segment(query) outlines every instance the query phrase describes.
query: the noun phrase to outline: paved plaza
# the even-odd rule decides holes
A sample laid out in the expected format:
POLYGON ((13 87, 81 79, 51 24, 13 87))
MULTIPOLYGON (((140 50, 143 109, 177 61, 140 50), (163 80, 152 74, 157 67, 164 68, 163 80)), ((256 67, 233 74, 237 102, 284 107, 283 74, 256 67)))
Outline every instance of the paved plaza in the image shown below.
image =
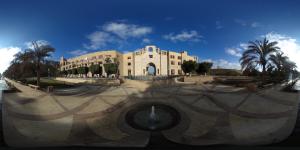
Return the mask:
POLYGON ((33 146, 67 146, 72 145, 95 146, 120 146, 124 147, 131 146, 142 147, 148 144, 151 136, 149 132, 135 129, 128 125, 124 119, 127 112, 138 104, 145 103, 161 103, 166 104, 174 108, 179 112, 181 119, 178 125, 173 128, 167 130, 161 131, 163 137, 172 142, 180 144, 195 145, 227 144, 242 145, 256 145, 276 143, 282 141, 290 135, 294 128, 297 116, 299 99, 299 95, 295 93, 289 93, 280 91, 280 85, 252 92, 248 91, 244 88, 240 88, 222 85, 210 84, 178 84, 172 80, 158 81, 141 81, 127 80, 120 86, 103 86, 83 85, 75 88, 62 90, 56 90, 52 93, 47 93, 39 91, 12 81, 8 80, 10 82, 22 92, 14 93, 5 93, 3 104, 3 122, 5 142, 10 146, 20 147, 33 146))

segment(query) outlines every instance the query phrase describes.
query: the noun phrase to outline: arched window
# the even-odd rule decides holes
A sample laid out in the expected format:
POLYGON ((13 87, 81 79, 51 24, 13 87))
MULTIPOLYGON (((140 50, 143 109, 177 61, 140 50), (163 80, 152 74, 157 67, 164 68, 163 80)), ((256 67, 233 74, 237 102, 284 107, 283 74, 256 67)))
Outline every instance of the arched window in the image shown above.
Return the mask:
POLYGON ((149 47, 148 50, 149 52, 153 52, 153 48, 151 47, 149 47))

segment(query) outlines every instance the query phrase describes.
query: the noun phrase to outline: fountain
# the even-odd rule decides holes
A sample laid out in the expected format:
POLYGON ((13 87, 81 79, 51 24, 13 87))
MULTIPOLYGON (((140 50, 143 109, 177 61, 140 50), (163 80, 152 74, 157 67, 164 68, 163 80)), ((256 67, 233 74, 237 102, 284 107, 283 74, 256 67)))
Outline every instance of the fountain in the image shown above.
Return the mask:
POLYGON ((155 112, 155 106, 153 106, 155 105, 151 106, 151 110, 149 118, 149 125, 150 129, 154 130, 156 127, 156 125, 159 121, 159 119, 155 112))
POLYGON ((173 127, 178 124, 180 120, 180 116, 178 112, 173 108, 167 105, 158 103, 153 104, 149 103, 145 104, 138 104, 132 107, 132 109, 128 111, 125 117, 126 120, 128 124, 134 128, 143 130, 152 131, 156 131, 165 130, 173 127))

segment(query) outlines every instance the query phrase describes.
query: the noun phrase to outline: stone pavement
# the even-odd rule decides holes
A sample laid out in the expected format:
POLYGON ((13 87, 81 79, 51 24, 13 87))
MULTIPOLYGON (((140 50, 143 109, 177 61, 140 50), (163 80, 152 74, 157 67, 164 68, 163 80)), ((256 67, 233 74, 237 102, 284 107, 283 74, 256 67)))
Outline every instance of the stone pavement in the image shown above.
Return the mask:
POLYGON ((229 144, 240 145, 256 145, 276 143, 283 140, 290 135, 294 127, 297 115, 299 99, 299 95, 295 93, 280 92, 280 85, 276 86, 256 92, 250 92, 244 89, 221 85, 204 84, 198 85, 183 85, 167 81, 146 82, 129 80, 120 86, 83 86, 73 89, 60 90, 50 94, 35 90, 20 84, 13 81, 9 81, 22 91, 18 93, 4 93, 3 109, 4 135, 6 143, 10 146, 19 147, 42 146, 65 146, 72 145, 95 146, 120 146, 124 147, 131 146, 142 147, 147 145, 150 139, 150 133, 145 131, 141 131, 134 129, 127 124, 124 119, 126 112, 139 103, 145 103, 158 102, 167 104, 175 108, 181 114, 181 120, 179 124, 171 129, 160 132, 165 138, 175 143, 191 145, 229 144))

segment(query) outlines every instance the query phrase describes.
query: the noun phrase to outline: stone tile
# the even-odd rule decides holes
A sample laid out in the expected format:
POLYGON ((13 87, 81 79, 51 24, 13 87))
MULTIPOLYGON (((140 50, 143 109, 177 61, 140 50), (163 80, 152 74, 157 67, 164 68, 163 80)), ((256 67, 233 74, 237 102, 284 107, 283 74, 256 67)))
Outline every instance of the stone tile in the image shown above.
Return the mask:
POLYGON ((254 113, 263 114, 274 113, 278 113, 286 111, 295 109, 295 106, 290 106, 279 104, 275 102, 270 101, 256 95, 251 95, 246 102, 239 107, 239 110, 254 113))
POLYGON ((230 115, 230 125, 232 129, 234 135, 236 139, 242 143, 247 144, 245 143, 252 144, 262 143, 266 144, 269 143, 269 144, 273 142, 274 138, 279 138, 277 139, 283 138, 287 138, 285 137, 276 137, 276 133, 279 132, 289 132, 287 131, 281 130, 284 126, 288 125, 288 117, 272 119, 257 119, 240 117, 235 115, 230 115))
POLYGON ((73 120, 73 116, 70 116, 66 117, 54 120, 44 121, 33 121, 15 118, 9 118, 12 120, 13 124, 19 133, 20 133, 26 137, 29 138, 34 141, 50 141, 54 143, 55 145, 55 142, 64 141, 66 140, 70 132, 72 125, 73 120))

